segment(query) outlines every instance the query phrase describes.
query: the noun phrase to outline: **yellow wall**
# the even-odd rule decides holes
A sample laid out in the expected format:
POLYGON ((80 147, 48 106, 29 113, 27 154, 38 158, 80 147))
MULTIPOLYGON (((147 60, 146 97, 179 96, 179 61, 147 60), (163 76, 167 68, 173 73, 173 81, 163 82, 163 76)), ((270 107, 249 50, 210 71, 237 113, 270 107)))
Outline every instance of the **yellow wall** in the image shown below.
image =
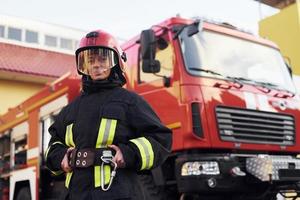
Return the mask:
POLYGON ((259 32, 262 37, 265 37, 273 41, 278 44, 281 50, 282 54, 290 59, 291 63, 290 62, 294 74, 300 75, 300 1, 297 0, 297 2, 281 10, 279 13, 264 19, 259 22, 259 32))
POLYGON ((44 84, 30 83, 18 81, 0 80, 0 114, 4 114, 7 110, 8 108, 17 106, 19 104, 37 92, 42 88, 43 88, 44 84))

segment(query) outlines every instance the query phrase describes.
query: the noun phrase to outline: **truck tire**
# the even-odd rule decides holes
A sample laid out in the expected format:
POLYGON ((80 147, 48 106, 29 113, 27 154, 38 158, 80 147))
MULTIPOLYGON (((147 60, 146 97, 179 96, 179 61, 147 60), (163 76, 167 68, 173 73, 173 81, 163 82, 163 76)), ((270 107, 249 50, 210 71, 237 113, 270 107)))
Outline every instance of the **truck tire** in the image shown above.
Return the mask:
POLYGON ((18 191, 17 196, 15 200, 31 200, 31 195, 30 188, 28 187, 23 187, 18 191))
POLYGON ((138 182, 136 190, 136 196, 138 200, 165 200, 163 190, 159 187, 155 185, 152 175, 140 175, 139 174, 137 183, 138 182))

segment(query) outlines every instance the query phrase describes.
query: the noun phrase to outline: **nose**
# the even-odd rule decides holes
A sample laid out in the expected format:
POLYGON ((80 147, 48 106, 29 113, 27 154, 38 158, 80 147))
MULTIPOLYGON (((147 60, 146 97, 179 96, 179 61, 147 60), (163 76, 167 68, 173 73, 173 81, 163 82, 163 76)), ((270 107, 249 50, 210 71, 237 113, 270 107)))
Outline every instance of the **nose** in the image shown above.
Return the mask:
POLYGON ((95 64, 92 66, 92 70, 95 72, 99 72, 102 73, 108 70, 108 69, 103 66, 102 67, 100 63, 97 64, 95 64))
POLYGON ((106 68, 106 63, 100 60, 96 59, 92 64, 93 69, 94 67, 97 68, 106 68))
POLYGON ((92 68, 95 70, 99 69, 100 67, 101 69, 100 65, 96 64, 95 64, 91 66, 93 67, 92 68))

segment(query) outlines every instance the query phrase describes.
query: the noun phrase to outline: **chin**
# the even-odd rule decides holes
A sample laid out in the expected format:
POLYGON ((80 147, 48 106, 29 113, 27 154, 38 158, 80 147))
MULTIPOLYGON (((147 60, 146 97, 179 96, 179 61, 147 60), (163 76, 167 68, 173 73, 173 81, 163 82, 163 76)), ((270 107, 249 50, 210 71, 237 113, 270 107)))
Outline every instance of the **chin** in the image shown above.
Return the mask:
POLYGON ((109 76, 101 75, 103 76, 97 76, 91 78, 94 80, 103 80, 107 78, 109 76))

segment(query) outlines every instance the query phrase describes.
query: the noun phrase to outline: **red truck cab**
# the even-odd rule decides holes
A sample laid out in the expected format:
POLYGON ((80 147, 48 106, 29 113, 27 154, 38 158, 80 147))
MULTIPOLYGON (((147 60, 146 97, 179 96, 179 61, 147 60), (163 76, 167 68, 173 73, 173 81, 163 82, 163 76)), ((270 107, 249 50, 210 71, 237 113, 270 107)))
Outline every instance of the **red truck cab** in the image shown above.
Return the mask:
MULTIPOLYGON (((300 168, 300 160, 296 157, 300 149, 299 127, 300 101, 292 81, 291 74, 276 45, 271 42, 242 31, 228 24, 178 18, 171 18, 144 31, 138 36, 122 45, 127 55, 127 66, 126 70, 127 82, 126 87, 142 95, 152 106, 160 118, 173 132, 173 142, 171 155, 162 166, 151 170, 151 176, 142 173, 137 183, 138 199, 152 200, 165 199, 171 200, 176 199, 186 200, 205 199, 248 199, 265 200, 276 199, 277 193, 283 193, 287 190, 296 190, 295 197, 299 194, 300 168)), ((5 114, 0 116, 0 199, 57 199, 64 191, 64 175, 53 177, 45 167, 45 154, 50 138, 48 129, 55 115, 65 106, 80 94, 81 82, 77 76, 67 75, 48 85, 42 90, 5 114)))
POLYGON ((300 149, 299 127, 300 102, 291 78, 291 74, 281 55, 279 50, 274 43, 237 29, 228 24, 178 18, 171 18, 150 28, 123 45, 128 57, 127 75, 128 79, 127 87, 141 94, 151 105, 160 117, 163 122, 173 130, 173 144, 172 155, 160 169, 153 170, 154 181, 166 190, 170 189, 177 192, 183 198, 190 196, 214 196, 218 199, 236 196, 253 198, 261 195, 261 199, 276 198, 277 193, 290 189, 298 190, 298 182, 300 178, 300 160, 295 157, 300 149))

